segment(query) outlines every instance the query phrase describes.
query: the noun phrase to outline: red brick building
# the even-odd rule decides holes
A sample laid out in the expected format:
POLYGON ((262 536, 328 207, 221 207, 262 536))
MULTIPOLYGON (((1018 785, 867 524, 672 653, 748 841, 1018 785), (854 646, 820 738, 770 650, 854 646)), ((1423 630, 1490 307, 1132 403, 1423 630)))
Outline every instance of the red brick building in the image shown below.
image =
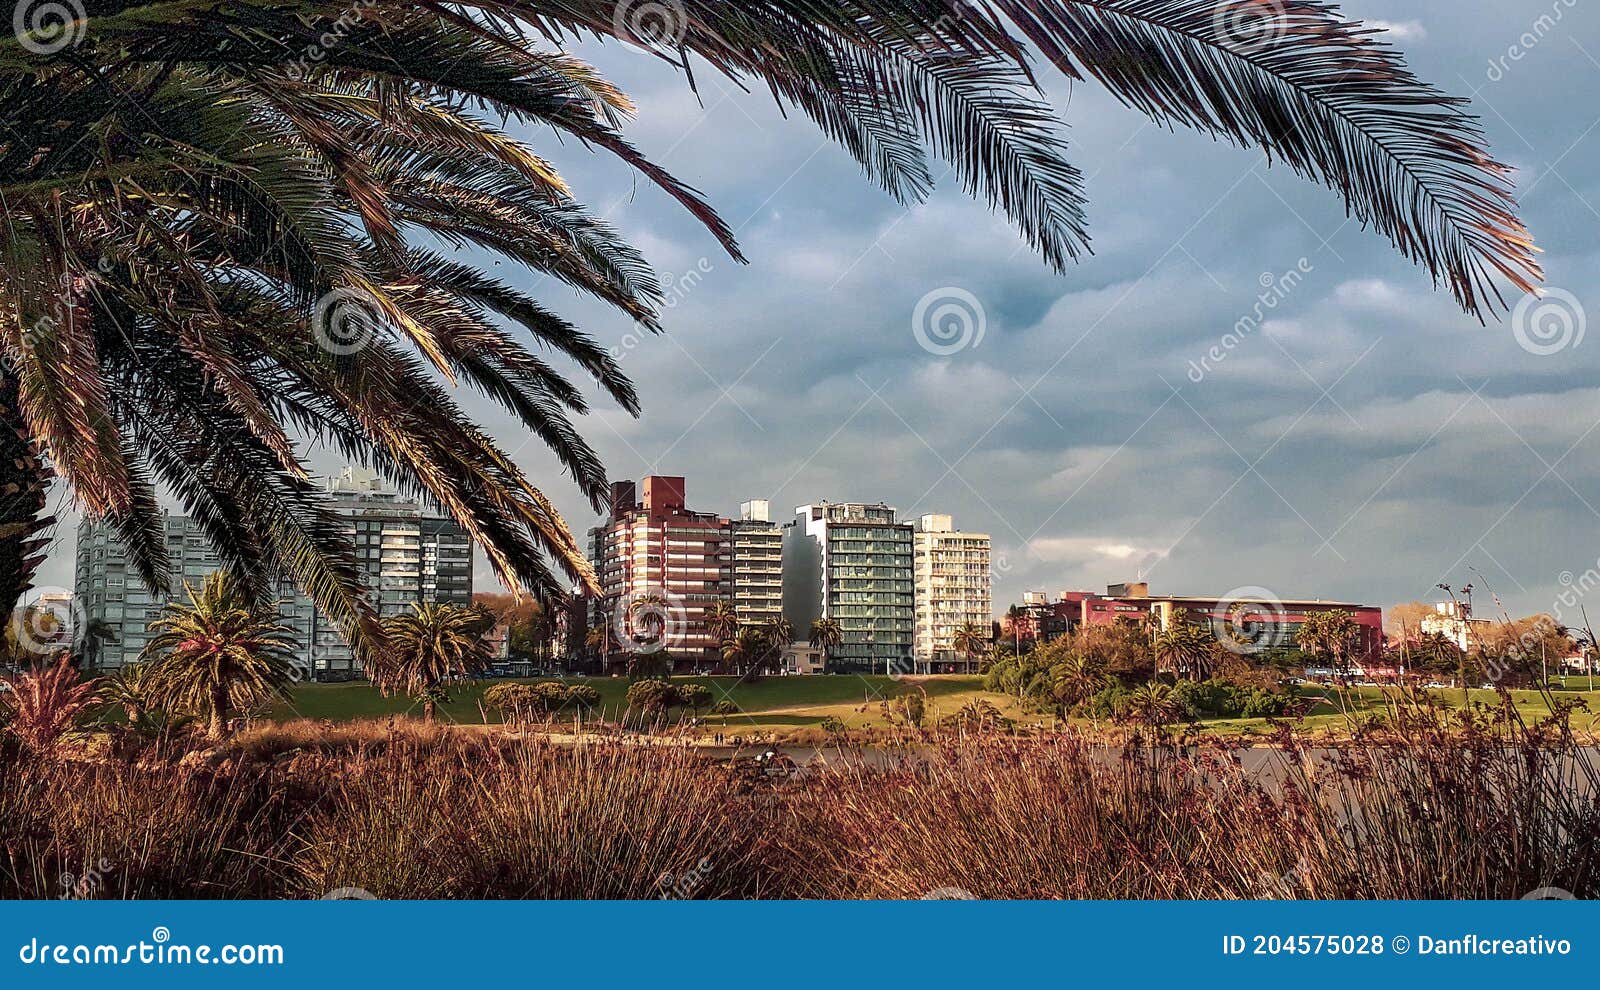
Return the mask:
POLYGON ((642 497, 636 502, 633 482, 614 483, 611 516, 590 535, 604 597, 596 603, 597 619, 608 623, 615 641, 608 662, 616 663, 625 653, 668 651, 678 669, 707 669, 720 659, 720 646, 705 625, 706 610, 713 601, 730 599, 732 580, 731 520, 713 513, 694 512, 686 507, 684 477, 650 476, 641 480, 642 497))

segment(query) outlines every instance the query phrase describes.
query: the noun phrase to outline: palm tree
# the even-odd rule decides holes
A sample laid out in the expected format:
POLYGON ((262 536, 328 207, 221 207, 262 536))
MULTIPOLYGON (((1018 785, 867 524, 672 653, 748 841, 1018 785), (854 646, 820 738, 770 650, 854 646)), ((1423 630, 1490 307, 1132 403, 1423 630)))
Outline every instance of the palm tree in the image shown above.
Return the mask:
POLYGON ((975 666, 974 657, 987 648, 989 641, 988 631, 977 624, 968 622, 964 624, 955 631, 952 641, 952 646, 966 658, 969 673, 974 672, 970 669, 975 666))
POLYGON ((254 598, 244 582, 228 571, 210 573, 198 590, 185 581, 186 601, 169 602, 149 628, 157 634, 146 644, 142 657, 156 666, 163 696, 176 708, 207 716, 209 737, 218 742, 226 736, 232 711, 253 708, 275 697, 285 698, 294 680, 294 629, 279 622, 275 605, 254 598))
POLYGON ((1188 715, 1181 701, 1173 695, 1171 686, 1151 681, 1135 689, 1128 696, 1124 713, 1125 721, 1159 730, 1183 719, 1188 715))
POLYGON ((1196 681, 1206 680, 1214 666, 1218 644, 1213 634, 1205 627, 1189 622, 1186 610, 1177 609, 1164 631, 1157 633, 1153 645, 1158 668, 1172 671, 1175 675, 1196 681))
POLYGON ((124 665, 99 680, 97 689, 101 701, 122 710, 130 727, 139 724, 148 712, 161 704, 163 692, 161 673, 157 664, 147 661, 124 665))
POLYGON ((1109 681, 1102 665, 1082 654, 1071 654, 1052 670, 1052 692, 1055 699, 1066 710, 1096 694, 1109 681))
POLYGON ((777 667, 780 662, 782 651, 794 641, 794 625, 782 612, 769 617, 760 625, 759 629, 765 648, 761 655, 760 665, 777 667))
POLYGON ((699 195, 630 145, 619 129, 634 106, 589 66, 558 48, 566 38, 589 35, 631 42, 688 74, 692 56, 741 85, 753 80, 813 119, 899 201, 922 201, 934 186, 930 149, 966 189, 1004 213, 1058 271, 1087 250, 1082 175, 1069 163, 1054 111, 1035 88, 1030 50, 1071 79, 1092 78, 1150 117, 1254 147, 1341 194, 1351 214, 1384 234, 1474 314, 1503 309, 1500 282, 1526 292, 1542 277, 1506 178, 1465 107, 1410 74, 1398 52, 1318 0, 929 0, 913 3, 673 0, 668 28, 641 32, 630 1, 485 0, 461 8, 374 0, 351 17, 344 0, 303 0, 228 8, 134 1, 44 32, 20 31, 0 68, 0 238, 0 348, 0 604, 17 601, 38 563, 48 481, 58 472, 87 513, 113 522, 146 584, 165 588, 169 564, 159 528, 158 485, 174 493, 258 599, 280 572, 299 582, 365 658, 383 637, 345 536, 307 472, 295 431, 375 469, 404 492, 437 501, 476 541, 505 585, 553 599, 564 590, 557 569, 593 588, 594 574, 553 504, 468 416, 447 385, 481 391, 547 445, 597 508, 605 501, 605 471, 573 423, 588 402, 569 380, 500 324, 573 362, 627 411, 638 413, 637 393, 605 348, 526 293, 446 250, 472 249, 580 289, 654 331, 664 292, 637 251, 579 202, 552 167, 497 122, 550 127, 626 164, 680 203, 741 261, 733 231, 699 195))
POLYGON ((6 689, 0 692, 0 727, 14 735, 26 746, 36 751, 46 752, 52 750, 66 737, 75 732, 82 717, 93 701, 96 688, 94 682, 81 680, 79 672, 72 666, 70 656, 62 651, 53 664, 41 662, 25 671, 0 681, 6 689))
POLYGON ((705 611, 705 620, 707 631, 719 644, 735 635, 739 626, 739 619, 737 611, 731 603, 725 600, 716 600, 705 611))
POLYGON ((603 663, 609 654, 613 640, 609 623, 603 623, 590 628, 585 636, 585 644, 588 649, 598 655, 603 663))
POLYGON ((119 638, 117 628, 101 618, 87 618, 74 625, 73 636, 75 641, 74 650, 82 660, 86 669, 91 671, 99 668, 105 644, 117 642, 119 638))
POLYGON ((404 692, 421 701, 425 721, 434 722, 437 702, 448 699, 448 688, 453 682, 481 674, 492 665, 494 658, 488 635, 494 618, 479 609, 450 603, 423 602, 413 604, 410 609, 383 621, 391 653, 375 666, 375 680, 385 693, 404 692))
POLYGON ((724 641, 721 650, 724 661, 734 673, 745 673, 759 662, 769 646, 761 628, 747 625, 739 628, 733 637, 724 641))
POLYGON ((827 669, 833 651, 843 643, 843 632, 837 620, 825 617, 813 621, 810 631, 809 646, 821 650, 824 656, 824 669, 827 669))

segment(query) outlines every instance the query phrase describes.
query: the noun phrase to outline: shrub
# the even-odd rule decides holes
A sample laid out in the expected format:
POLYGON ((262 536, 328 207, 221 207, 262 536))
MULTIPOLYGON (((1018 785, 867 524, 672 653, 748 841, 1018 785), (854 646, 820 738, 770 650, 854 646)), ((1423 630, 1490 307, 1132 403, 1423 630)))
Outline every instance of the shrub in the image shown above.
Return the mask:
POLYGON ((1074 717, 1092 719, 1103 721, 1112 721, 1121 717, 1126 709, 1129 690, 1119 682, 1113 682, 1071 709, 1070 714, 1074 717))
POLYGON ((581 711, 586 711, 598 707, 601 701, 601 696, 598 690, 591 685, 583 684, 576 684, 568 687, 566 694, 566 704, 581 711))
POLYGON ((712 701, 712 694, 709 688, 701 684, 690 683, 681 685, 677 689, 680 703, 695 712, 704 707, 708 707, 712 701))
POLYGON ((922 692, 915 692, 901 699, 900 704, 908 723, 916 727, 922 727, 926 714, 926 702, 922 692))
POLYGON ((0 693, 0 722, 27 748, 40 753, 54 751, 66 737, 73 733, 94 700, 96 688, 93 682, 83 682, 71 664, 68 655, 63 653, 54 665, 37 667, 5 680, 6 690, 0 693))
POLYGON ((569 708, 581 710, 593 708, 601 702, 599 692, 590 685, 570 685, 557 681, 544 681, 531 684, 501 683, 492 686, 484 692, 483 701, 486 706, 500 713, 505 720, 513 723, 530 721, 539 716, 548 717, 569 708))
POLYGON ((629 708, 650 715, 659 715, 680 702, 680 696, 676 688, 667 681, 654 679, 637 681, 628 687, 626 698, 629 708))

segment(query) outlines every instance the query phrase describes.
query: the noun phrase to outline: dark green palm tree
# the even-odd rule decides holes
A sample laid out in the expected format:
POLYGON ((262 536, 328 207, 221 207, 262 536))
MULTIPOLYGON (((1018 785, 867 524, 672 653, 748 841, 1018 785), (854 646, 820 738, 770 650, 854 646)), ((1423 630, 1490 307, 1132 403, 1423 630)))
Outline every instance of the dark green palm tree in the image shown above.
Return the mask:
POLYGON ((738 613, 733 604, 725 600, 718 600, 711 603, 705 610, 705 623, 709 634, 719 644, 733 637, 737 632, 739 625, 738 613))
POLYGON ((723 659, 733 673, 744 674, 755 668, 761 661, 768 648, 768 642, 761 629, 755 626, 746 625, 740 627, 734 636, 724 641, 721 650, 723 659))
POLYGON ((975 656, 987 649, 989 642, 988 630, 976 623, 965 623, 954 632, 952 647, 965 658, 969 673, 974 672, 976 667, 975 656))
POLYGON ((129 726, 138 725, 150 711, 160 706, 163 699, 160 668, 158 664, 144 661, 124 665, 99 680, 97 686, 98 698, 107 705, 121 709, 129 726))
POLYGON ((41 31, 25 30, 0 47, 0 350, 0 602, 16 602, 40 558, 47 482, 58 471, 87 513, 113 522, 143 578, 164 588, 168 569, 155 490, 170 489, 259 599, 280 572, 295 578, 365 657, 382 636, 344 534, 306 473, 305 445, 320 444, 439 504, 472 535, 506 586, 554 598, 570 578, 593 584, 578 544, 547 498, 462 410, 451 384, 482 392, 545 442, 597 507, 604 500, 604 471, 572 419, 588 407, 583 393, 533 348, 562 355, 628 411, 638 411, 633 388, 600 344, 483 266, 488 255, 584 291, 654 330, 662 290, 638 254, 572 196, 561 176, 499 123, 551 128, 621 160, 680 202, 738 259, 733 233, 701 197, 626 142, 620 127, 634 109, 624 96, 558 45, 585 34, 629 41, 687 72, 691 58, 810 116, 898 200, 921 201, 933 187, 930 149, 968 191, 1004 213, 1058 270, 1087 250, 1081 175, 1068 161, 1053 110, 1036 90, 1030 50, 1070 79, 1093 77, 1135 110, 1264 151, 1343 196, 1353 216, 1384 234, 1475 314, 1501 306, 1496 280, 1527 290, 1541 277, 1505 177, 1464 106, 1414 77, 1387 44, 1315 0, 918 0, 891 4, 841 0, 673 0, 671 25, 636 26, 631 0, 479 0, 460 6, 319 0, 201 6, 129 0, 41 31))
POLYGON ((425 721, 434 722, 437 702, 448 699, 451 684, 486 672, 494 662, 494 650, 487 637, 493 626, 493 616, 478 608, 448 603, 414 603, 409 610, 384 620, 389 650, 373 667, 374 680, 385 693, 405 693, 422 702, 425 721))
POLYGON ((1181 721, 1187 717, 1188 713, 1180 699, 1173 694, 1171 686, 1155 682, 1150 682, 1136 688, 1128 695, 1122 715, 1124 721, 1158 730, 1181 721))
POLYGON ((842 629, 837 621, 831 618, 819 618, 812 623, 809 638, 809 646, 822 651, 825 665, 831 659, 832 651, 838 648, 843 642, 842 629))
POLYGON ((251 709, 274 698, 286 698, 294 679, 294 630, 280 622, 274 605, 254 599, 246 585, 229 572, 221 571, 209 575, 198 590, 186 582, 187 601, 169 602, 149 627, 155 634, 143 649, 143 662, 152 664, 159 686, 157 692, 166 706, 208 718, 208 733, 214 741, 226 737, 232 712, 251 709))
POLYGON ((1179 677, 1197 681, 1205 681, 1216 665, 1218 642, 1211 628, 1191 622, 1187 610, 1177 608, 1171 617, 1165 629, 1156 634, 1153 646, 1158 670, 1169 670, 1179 677))

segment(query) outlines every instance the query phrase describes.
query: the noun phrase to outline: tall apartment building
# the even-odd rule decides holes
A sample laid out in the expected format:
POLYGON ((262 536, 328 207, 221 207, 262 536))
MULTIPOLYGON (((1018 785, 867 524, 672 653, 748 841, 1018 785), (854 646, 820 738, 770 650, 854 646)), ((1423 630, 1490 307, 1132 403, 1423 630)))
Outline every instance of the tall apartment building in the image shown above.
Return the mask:
POLYGON ((782 526, 771 520, 769 500, 761 499, 742 502, 740 518, 731 524, 733 576, 733 602, 739 621, 758 626, 783 614, 782 526))
MULTIPOLYGON (((472 594, 472 544, 469 536, 452 520, 419 503, 383 489, 375 479, 348 469, 329 483, 329 497, 336 512, 345 519, 360 569, 383 617, 396 614, 421 601, 470 603, 472 594)), ((167 514, 163 521, 174 581, 171 595, 150 590, 129 567, 125 551, 107 524, 86 521, 79 525, 74 593, 86 619, 104 622, 111 634, 99 646, 98 666, 113 668, 136 661, 149 638, 148 623, 158 617, 166 601, 183 598, 183 581, 198 585, 222 563, 197 523, 188 517, 167 514)), ((299 662, 313 678, 353 677, 357 672, 351 652, 339 631, 291 581, 279 584, 280 616, 295 630, 299 662)))
POLYGON ((685 478, 653 475, 641 480, 642 498, 637 502, 633 482, 614 483, 610 518, 591 532, 591 546, 603 594, 596 602, 591 622, 608 623, 614 640, 609 662, 616 662, 629 650, 664 648, 678 664, 690 669, 707 668, 720 661, 720 644, 708 629, 705 612, 712 602, 730 599, 733 590, 732 523, 728 518, 687 509, 685 502, 685 478))
POLYGON ((896 521, 896 509, 883 504, 825 502, 797 507, 795 520, 786 525, 783 546, 784 610, 799 636, 805 638, 813 621, 825 617, 836 620, 844 642, 832 652, 830 670, 848 672, 908 671, 913 660, 915 609, 913 566, 913 527, 896 521))
POLYGON ((915 525, 913 551, 916 623, 915 656, 919 662, 939 670, 958 669, 969 661, 955 646, 956 631, 969 624, 979 628, 987 640, 993 619, 990 559, 992 541, 988 534, 956 532, 950 515, 924 514, 915 525))

